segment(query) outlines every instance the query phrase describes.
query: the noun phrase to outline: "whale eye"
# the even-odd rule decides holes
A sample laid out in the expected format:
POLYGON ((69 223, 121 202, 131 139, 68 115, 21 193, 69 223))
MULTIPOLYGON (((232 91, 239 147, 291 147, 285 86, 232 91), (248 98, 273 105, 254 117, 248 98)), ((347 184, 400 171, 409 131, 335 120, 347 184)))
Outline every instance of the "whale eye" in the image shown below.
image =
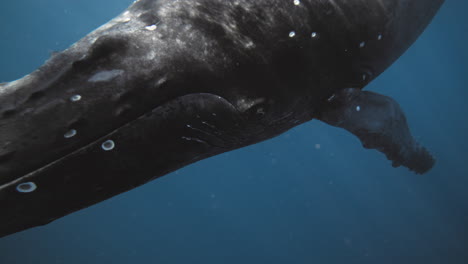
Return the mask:
POLYGON ((16 189, 18 192, 25 193, 29 193, 35 191, 37 188, 36 184, 32 182, 25 182, 27 183, 22 183, 18 185, 17 185, 16 189))
POLYGON ((113 59, 114 56, 122 56, 127 52, 131 42, 130 37, 125 35, 120 34, 116 35, 112 34, 108 34, 96 38, 96 39, 89 49, 89 52, 83 57, 79 59, 72 63, 73 69, 79 71, 88 71, 92 69, 96 70, 98 65, 102 65, 104 62, 108 62, 113 59))
POLYGON ((101 146, 103 150, 108 151, 112 150, 115 148, 115 144, 114 141, 110 140, 106 140, 108 141, 103 142, 101 146))

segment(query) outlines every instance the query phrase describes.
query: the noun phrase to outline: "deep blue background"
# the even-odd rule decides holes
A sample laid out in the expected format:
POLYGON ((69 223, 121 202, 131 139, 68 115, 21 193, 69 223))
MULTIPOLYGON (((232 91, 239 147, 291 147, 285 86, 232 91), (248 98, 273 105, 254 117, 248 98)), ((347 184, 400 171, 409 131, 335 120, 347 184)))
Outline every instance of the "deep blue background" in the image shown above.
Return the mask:
MULTIPOLYGON (((468 78, 468 1, 448 0, 429 28, 407 53, 367 88, 394 97, 405 111, 413 132, 437 157, 437 166, 425 176, 417 176, 402 168, 393 169, 382 154, 362 148, 357 138, 341 130, 315 121, 305 124, 269 141, 208 159, 109 200, 61 219, 47 226, 30 230, 0 239, 0 264, 101 263, 205 263, 311 263, 330 264, 339 263, 468 264, 468 100, 467 82, 468 78)), ((17 79, 41 65, 53 51, 64 49, 126 8, 132 2, 128 0, 13 0, 0 3, 0 82, 17 79)))

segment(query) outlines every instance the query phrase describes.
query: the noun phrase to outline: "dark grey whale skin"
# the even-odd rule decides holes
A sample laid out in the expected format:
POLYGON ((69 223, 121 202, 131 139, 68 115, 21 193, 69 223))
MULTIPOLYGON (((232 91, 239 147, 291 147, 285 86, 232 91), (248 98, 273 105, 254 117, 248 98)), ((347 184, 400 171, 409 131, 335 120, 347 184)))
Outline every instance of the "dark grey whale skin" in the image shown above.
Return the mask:
POLYGON ((406 125, 406 119, 396 103, 389 98, 360 90, 396 60, 419 36, 442 4, 443 0, 303 0, 296 2, 292 0, 141 0, 134 3, 123 13, 61 53, 56 54, 39 69, 19 80, 0 85, 0 237, 47 223, 131 189, 177 169, 205 158, 272 138, 295 126, 315 118, 350 131, 361 139, 365 147, 374 148, 386 154, 395 166, 403 165, 421 174, 432 168, 434 161, 428 152, 414 141, 406 125), (37 189, 26 192, 19 192, 21 183, 34 183, 37 189), (116 147, 107 151, 101 147, 106 140, 112 140, 116 147), (362 109, 362 116, 352 112, 357 102, 362 109), (81 101, 70 100, 75 95, 81 95, 81 101), (66 137, 72 129, 77 133, 72 137, 66 137))

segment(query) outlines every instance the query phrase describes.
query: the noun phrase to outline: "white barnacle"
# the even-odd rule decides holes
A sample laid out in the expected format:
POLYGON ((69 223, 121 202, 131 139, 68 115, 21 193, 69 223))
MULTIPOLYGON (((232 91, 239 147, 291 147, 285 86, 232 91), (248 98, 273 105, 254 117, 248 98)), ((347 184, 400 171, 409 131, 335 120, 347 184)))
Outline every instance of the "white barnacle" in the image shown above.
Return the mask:
POLYGON ((81 100, 82 96, 77 94, 72 96, 71 95, 70 100, 72 102, 76 102, 81 100))
POLYGON ((295 31, 291 31, 289 34, 289 37, 292 38, 296 36, 296 35, 295 31))
POLYGON ((294 0, 294 5, 297 5, 295 6, 300 5, 301 1, 300 3, 300 0, 294 0))
POLYGON ((102 82, 109 81, 124 73, 124 71, 119 69, 114 69, 116 70, 102 71, 101 71, 93 75, 88 81, 91 82, 102 82))
POLYGON ((361 109, 361 107, 359 106, 358 107, 357 105, 356 110, 358 113, 361 109))
POLYGON ((19 184, 16 186, 16 190, 21 193, 29 193, 35 191, 37 189, 37 185, 33 182, 27 182, 19 184))
POLYGON ((360 48, 364 48, 366 44, 367 43, 363 41, 363 43, 362 41, 359 45, 360 48))
POLYGON ((318 35, 318 33, 316 32, 312 32, 311 36, 312 38, 316 38, 318 35))
POLYGON ((149 31, 153 31, 157 29, 157 25, 156 24, 152 24, 154 25, 146 26, 145 29, 149 31))
POLYGON ((115 142, 112 140, 108 140, 106 141, 101 144, 101 148, 105 151, 109 151, 114 149, 115 147, 115 142))
POLYGON ((383 36, 382 34, 378 34, 377 39, 378 40, 382 40, 383 36))
POLYGON ((72 129, 68 131, 64 134, 64 138, 68 139, 74 137, 77 133, 78 132, 74 129, 72 129))

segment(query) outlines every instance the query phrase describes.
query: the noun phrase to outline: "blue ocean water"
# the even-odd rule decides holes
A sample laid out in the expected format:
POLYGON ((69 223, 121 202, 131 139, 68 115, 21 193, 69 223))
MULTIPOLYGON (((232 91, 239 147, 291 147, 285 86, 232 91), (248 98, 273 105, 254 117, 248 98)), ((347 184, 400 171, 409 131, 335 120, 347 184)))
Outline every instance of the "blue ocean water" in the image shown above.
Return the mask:
MULTIPOLYGON (((468 1, 448 0, 426 31, 404 56, 367 88, 392 97, 397 100, 405 111, 413 133, 438 158, 435 168, 423 176, 413 174, 404 168, 393 169, 382 154, 362 148, 360 142, 351 134, 316 121, 309 122, 271 140, 196 163, 144 186, 58 220, 46 226, 29 230, 0 239, 0 264, 162 263, 167 264, 190 263, 250 263, 391 264, 468 264, 468 110, 466 85, 468 81, 468 1)), ((130 4, 130 0, 16 0, 1 2, 0 7, 0 82, 17 79, 37 68, 55 51, 63 50, 95 28, 118 14, 130 4)))

